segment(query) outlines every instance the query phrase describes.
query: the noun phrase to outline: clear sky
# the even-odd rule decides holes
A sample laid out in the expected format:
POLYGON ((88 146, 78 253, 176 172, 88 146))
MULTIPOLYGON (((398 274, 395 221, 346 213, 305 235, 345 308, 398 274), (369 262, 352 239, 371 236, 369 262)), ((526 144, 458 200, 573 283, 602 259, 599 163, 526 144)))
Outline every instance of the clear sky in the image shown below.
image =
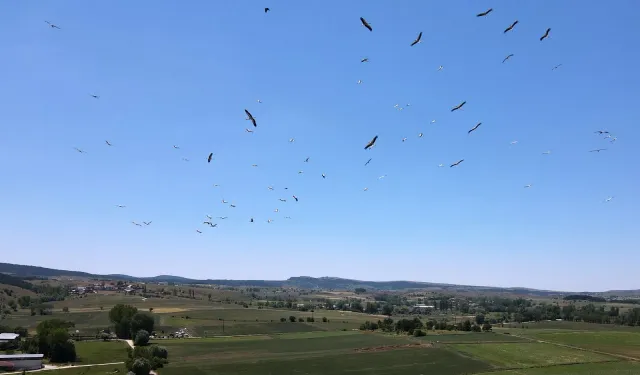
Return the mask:
POLYGON ((103 273, 124 273, 139 276, 170 274, 196 278, 281 279, 293 276, 333 276, 370 280, 411 280, 497 286, 521 286, 571 291, 638 288, 640 181, 637 146, 640 118, 636 102, 640 95, 640 29, 635 25, 640 3, 632 0, 607 2, 561 1, 140 1, 78 2, 13 1, 4 3, 0 18, 0 213, 0 261, 103 273), (258 119, 254 133, 246 133, 245 107, 258 119), (593 133, 601 128, 610 131, 616 142, 593 133), (374 134, 380 136, 373 150, 363 150, 374 134), (359 16, 372 23, 373 33, 362 26, 359 16), (211 214, 218 228, 201 224, 211 214), (464 109, 451 113, 450 108, 466 100, 464 109), (520 21, 510 33, 502 33, 515 19, 520 21), (409 47, 421 30, 423 43, 409 47), (490 7, 495 10, 486 17, 474 16, 490 7), (467 133, 478 121, 483 123, 474 133, 467 133), (153 221, 141 228, 130 222, 153 221), (550 38, 538 40, 549 26, 550 38))

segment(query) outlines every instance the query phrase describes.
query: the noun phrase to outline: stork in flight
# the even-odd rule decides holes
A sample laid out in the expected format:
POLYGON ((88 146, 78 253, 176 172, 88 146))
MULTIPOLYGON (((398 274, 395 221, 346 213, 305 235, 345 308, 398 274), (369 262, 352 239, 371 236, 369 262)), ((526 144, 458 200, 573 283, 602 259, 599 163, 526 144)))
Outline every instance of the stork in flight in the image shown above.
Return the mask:
POLYGON ((45 20, 45 24, 46 22, 51 28, 62 29, 56 25, 51 23, 51 22, 45 20))

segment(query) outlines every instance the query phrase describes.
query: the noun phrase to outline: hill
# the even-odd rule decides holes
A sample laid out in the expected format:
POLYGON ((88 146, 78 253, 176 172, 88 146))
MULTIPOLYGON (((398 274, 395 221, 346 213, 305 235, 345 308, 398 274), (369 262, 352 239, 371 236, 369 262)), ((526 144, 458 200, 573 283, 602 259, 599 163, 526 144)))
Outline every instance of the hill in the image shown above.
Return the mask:
MULTIPOLYGON (((120 274, 92 274, 87 272, 63 270, 35 266, 4 263, 0 263, 0 275, 10 281, 2 283, 23 287, 28 284, 20 278, 47 277, 69 277, 131 281, 140 282, 161 282, 187 284, 222 285, 236 287, 245 286, 268 287, 291 287, 309 289, 320 289, 351 290, 357 288, 382 291, 387 290, 430 289, 448 291, 485 293, 507 293, 536 296, 545 296, 575 294, 609 294, 610 292, 591 293, 587 292, 580 293, 543 290, 519 287, 498 287, 459 285, 452 284, 408 281, 366 281, 333 277, 322 277, 318 278, 306 276, 292 277, 286 280, 239 280, 211 279, 201 280, 169 275, 160 275, 152 277, 138 277, 120 274)), ((626 290, 616 290, 615 293, 620 296, 638 294, 638 291, 626 290)))

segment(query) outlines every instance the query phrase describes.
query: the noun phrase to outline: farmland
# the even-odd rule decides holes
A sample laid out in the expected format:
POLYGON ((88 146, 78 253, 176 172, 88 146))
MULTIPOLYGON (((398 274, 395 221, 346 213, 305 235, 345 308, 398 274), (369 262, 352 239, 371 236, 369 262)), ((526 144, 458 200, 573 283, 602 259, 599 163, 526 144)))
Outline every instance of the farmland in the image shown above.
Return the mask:
MULTIPOLYGON (((59 296, 43 307, 18 307, 3 316, 2 325, 6 327, 25 327, 33 336, 39 323, 54 318, 74 323, 69 332, 75 341, 76 360, 69 369, 64 362, 50 364, 63 367, 50 372, 65 375, 126 373, 127 343, 115 340, 102 330, 115 328, 108 315, 111 308, 119 304, 130 305, 151 316, 152 330, 156 335, 150 342, 166 348, 168 363, 156 371, 159 375, 186 374, 242 375, 261 374, 352 374, 392 375, 405 373, 521 375, 607 374, 627 375, 640 373, 640 328, 622 324, 621 311, 633 311, 633 305, 600 302, 596 310, 583 302, 569 303, 561 300, 562 306, 585 306, 584 311, 615 311, 617 324, 588 323, 579 319, 540 319, 536 322, 526 322, 523 315, 501 311, 505 306, 520 311, 555 312, 552 302, 542 297, 528 300, 504 297, 493 299, 469 296, 444 297, 438 292, 405 292, 365 293, 361 290, 307 290, 292 288, 216 288, 193 285, 163 286, 150 284, 141 286, 134 293, 110 290, 100 292, 59 296), (411 310, 412 304, 426 302, 439 306, 421 314, 411 310), (473 308, 484 309, 482 314, 470 309, 472 301, 478 301, 473 308)), ((4 295, 17 301, 20 296, 38 297, 33 291, 11 286, 4 295)), ((50 284, 61 288, 66 282, 54 279, 50 284)), ((45 286, 48 281, 34 280, 38 284, 45 286)))

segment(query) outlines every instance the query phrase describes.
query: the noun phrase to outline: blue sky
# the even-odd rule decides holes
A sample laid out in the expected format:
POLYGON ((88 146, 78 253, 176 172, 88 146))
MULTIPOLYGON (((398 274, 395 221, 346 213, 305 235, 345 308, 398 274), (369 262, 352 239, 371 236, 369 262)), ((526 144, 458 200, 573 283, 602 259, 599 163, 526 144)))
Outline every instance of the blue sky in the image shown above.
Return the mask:
POLYGON ((640 288, 637 280, 639 191, 636 144, 640 114, 634 108, 640 91, 639 54, 632 47, 640 37, 640 29, 633 26, 640 4, 631 0, 609 3, 566 1, 401 1, 304 2, 271 0, 219 2, 82 2, 7 2, 0 16, 0 159, 2 210, 0 226, 2 261, 103 273, 123 273, 145 276, 172 274, 197 278, 278 279, 301 275, 380 280, 402 279, 467 284, 578 290, 640 288), (229 217, 213 229, 202 225, 206 214, 229 217), (246 133, 245 107, 258 119, 254 134, 246 133), (614 144, 593 133, 601 128, 619 138, 614 144), (362 148, 375 135, 380 136, 375 147, 367 152, 362 148), (360 24, 361 15, 374 26, 371 33, 360 24), (510 34, 502 31, 517 18, 519 23, 510 34), (495 10, 483 19, 474 15, 491 7, 495 10), (451 113, 450 108, 466 100, 463 110, 451 113), (421 30, 422 44, 408 46, 421 30), (538 41, 548 26, 552 28, 549 39, 538 41), (130 222, 153 221, 148 227, 137 227, 130 222), (459 159, 466 160, 455 169, 447 166, 459 159), (466 132, 478 122, 483 124, 472 134, 466 132), (217 154, 209 165, 205 159, 210 152, 217 154), (46 20, 62 27, 50 29, 46 20))

